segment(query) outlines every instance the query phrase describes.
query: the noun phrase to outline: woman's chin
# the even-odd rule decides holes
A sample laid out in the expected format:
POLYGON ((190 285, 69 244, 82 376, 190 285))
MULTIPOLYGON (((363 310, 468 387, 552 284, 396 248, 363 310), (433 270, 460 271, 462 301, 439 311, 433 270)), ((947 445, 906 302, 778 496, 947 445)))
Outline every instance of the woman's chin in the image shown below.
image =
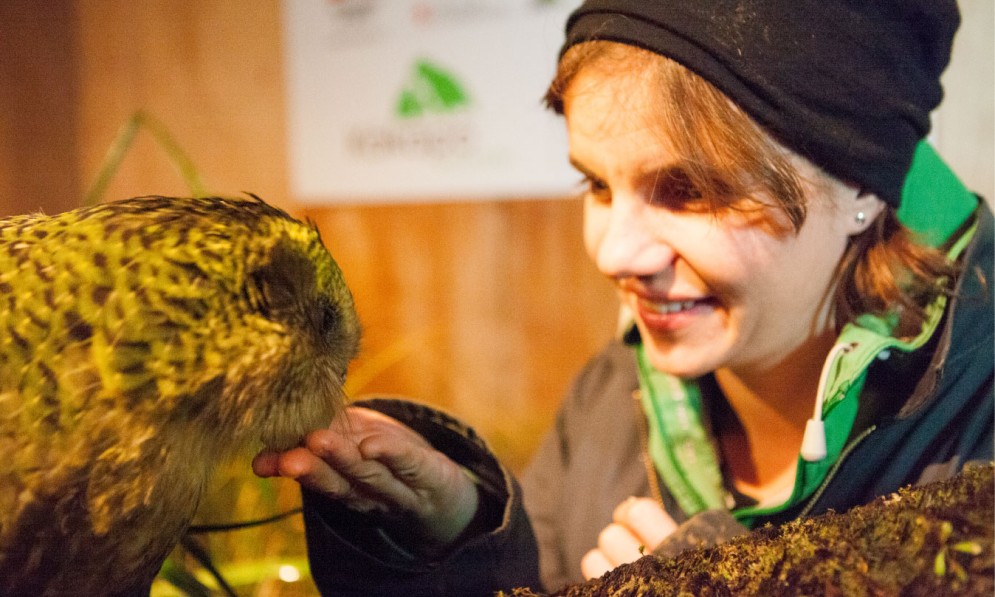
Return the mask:
POLYGON ((722 366, 724 350, 720 347, 700 346, 685 347, 685 346, 669 344, 661 346, 651 340, 644 343, 650 364, 658 371, 684 379, 691 379, 701 377, 714 371, 722 366))

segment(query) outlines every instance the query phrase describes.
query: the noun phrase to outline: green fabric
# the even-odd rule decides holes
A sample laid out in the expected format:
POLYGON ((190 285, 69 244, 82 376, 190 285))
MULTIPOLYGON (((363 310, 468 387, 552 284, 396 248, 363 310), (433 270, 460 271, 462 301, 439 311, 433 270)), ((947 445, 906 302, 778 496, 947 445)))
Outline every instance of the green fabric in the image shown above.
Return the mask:
MULTIPOLYGON (((636 345, 642 404, 648 423, 648 451, 659 475, 684 512, 689 516, 706 509, 725 508, 728 499, 715 446, 708 434, 702 412, 701 395, 698 380, 683 380, 652 368, 641 342, 636 345)), ((865 314, 844 327, 837 342, 851 345, 851 350, 838 354, 830 372, 823 403, 823 420, 826 432, 827 457, 817 462, 807 462, 799 456, 795 484, 790 498, 783 504, 768 508, 750 507, 737 509, 732 513, 748 527, 759 517, 785 510, 811 496, 824 480, 844 449, 859 407, 859 396, 865 383, 868 367, 883 351, 894 350, 909 352, 922 346, 936 330, 946 307, 947 296, 940 296, 927 309, 927 320, 918 336, 907 342, 891 336, 894 320, 865 314)), ((927 142, 921 142, 905 186, 899 217, 905 225, 919 234, 921 240, 933 246, 940 246, 974 213, 978 201, 951 172, 927 142)), ((956 259, 974 235, 976 226, 972 226, 948 249, 948 258, 956 259)))
POLYGON ((897 214, 900 221, 919 235, 919 240, 930 246, 939 246, 968 219, 977 207, 977 197, 966 188, 926 140, 919 143, 902 191, 902 202, 897 214))
MULTIPOLYGON (((726 508, 726 492, 714 443, 710 441, 703 421, 699 379, 685 380, 661 372, 650 366, 641 343, 636 346, 643 408, 646 413, 649 430, 648 447, 651 458, 664 483, 688 517, 705 509, 726 508)), ((782 504, 767 508, 749 507, 737 509, 732 513, 744 524, 749 527, 757 517, 782 511, 808 498, 818 488, 842 452, 855 419, 868 367, 885 350, 913 351, 923 345, 938 327, 946 305, 946 296, 940 296, 928 309, 929 316, 919 335, 910 341, 903 341, 886 334, 892 328, 889 321, 869 315, 861 316, 856 322, 845 326, 837 342, 852 345, 851 351, 838 355, 827 382, 823 411, 828 456, 817 463, 798 458, 795 484, 791 496, 782 504)))
MULTIPOLYGON (((906 342, 891 336, 892 322, 869 314, 862 315, 854 322, 845 326, 837 342, 852 345, 850 351, 839 356, 834 371, 829 378, 823 408, 823 415, 827 444, 827 458, 817 462, 809 462, 799 457, 795 483, 791 497, 783 504, 770 508, 741 508, 733 513, 745 526, 751 526, 757 517, 782 511, 808 498, 821 484, 845 447, 845 440, 849 437, 859 405, 859 398, 870 364, 884 351, 896 350, 908 353, 919 348, 930 339, 938 327, 947 304, 947 296, 941 295, 927 309, 927 319, 918 336, 906 342)), ((949 254, 954 260, 974 234, 973 227, 955 245, 949 254)))
POLYGON ((691 514, 707 509, 726 508, 726 494, 714 446, 706 430, 703 418, 701 393, 697 383, 687 383, 676 377, 660 372, 649 363, 644 347, 641 343, 636 346, 641 402, 647 417, 649 432, 647 446, 651 459, 666 486, 684 512, 691 514))
POLYGON ((866 377, 866 371, 861 373, 853 380, 843 380, 837 388, 836 400, 837 406, 824 414, 823 421, 825 427, 827 455, 824 459, 814 462, 810 462, 798 457, 795 482, 791 495, 784 503, 770 507, 745 507, 734 510, 733 515, 745 526, 752 528, 758 517, 782 511, 804 500, 815 492, 839 457, 845 447, 845 441, 856 417, 859 404, 858 397, 863 388, 866 377))

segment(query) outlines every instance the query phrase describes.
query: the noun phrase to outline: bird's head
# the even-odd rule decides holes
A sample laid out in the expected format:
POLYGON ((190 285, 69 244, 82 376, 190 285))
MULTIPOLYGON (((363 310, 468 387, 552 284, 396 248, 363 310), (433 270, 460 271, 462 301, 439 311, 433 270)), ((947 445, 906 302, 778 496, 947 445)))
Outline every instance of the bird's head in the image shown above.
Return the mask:
POLYGON ((101 222, 103 261, 120 267, 120 272, 102 271, 100 275, 113 281, 113 288, 102 297, 101 316, 88 342, 94 349, 94 360, 106 363, 101 373, 105 392, 120 391, 130 410, 146 410, 162 423, 192 430, 228 448, 261 441, 267 448, 284 449, 294 446, 310 431, 327 425, 343 401, 342 386, 348 365, 358 351, 360 328, 352 297, 341 271, 323 243, 316 226, 298 220, 258 199, 144 197, 103 205, 77 215, 81 222, 101 222), (106 358, 95 353, 106 347, 106 358))
POLYGON ((298 443, 306 432, 328 424, 337 407, 342 405, 342 390, 348 366, 358 351, 360 328, 351 293, 338 266, 324 245, 315 226, 276 216, 268 222, 271 241, 247 258, 248 267, 243 282, 246 304, 250 307, 245 316, 247 331, 251 337, 261 329, 273 350, 273 358, 247 359, 245 374, 231 381, 221 398, 234 404, 255 403, 251 413, 244 413, 241 420, 271 449, 286 449, 298 443))

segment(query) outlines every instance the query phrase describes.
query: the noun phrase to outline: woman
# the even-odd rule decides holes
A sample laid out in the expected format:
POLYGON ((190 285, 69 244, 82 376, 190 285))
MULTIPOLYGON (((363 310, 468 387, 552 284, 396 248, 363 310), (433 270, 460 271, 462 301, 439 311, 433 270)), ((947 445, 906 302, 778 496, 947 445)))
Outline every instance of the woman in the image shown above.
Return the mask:
POLYGON ((614 282, 633 323, 623 341, 610 346, 583 371, 522 482, 522 491, 468 428, 438 412, 400 400, 367 401, 293 451, 256 457, 256 473, 292 477, 303 484, 313 576, 323 591, 340 593, 478 594, 525 585, 554 589, 638 558, 645 548, 671 554, 693 542, 717 541, 764 523, 849 508, 908 484, 952 476, 968 461, 993 458, 992 307, 984 281, 992 272, 991 215, 984 202, 966 191, 924 142, 958 17, 954 2, 846 3, 715 0, 675 3, 628 0, 590 0, 570 17, 558 72, 546 100, 566 118, 571 161, 586 179, 584 241, 595 264, 614 282))

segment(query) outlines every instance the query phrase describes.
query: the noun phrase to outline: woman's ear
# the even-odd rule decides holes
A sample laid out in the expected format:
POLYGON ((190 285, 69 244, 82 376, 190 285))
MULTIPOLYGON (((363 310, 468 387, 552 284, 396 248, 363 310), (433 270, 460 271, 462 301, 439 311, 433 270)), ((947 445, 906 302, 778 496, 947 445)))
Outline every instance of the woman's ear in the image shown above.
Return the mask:
POLYGON ((865 231, 883 211, 886 204, 875 194, 869 191, 861 190, 845 209, 845 223, 848 235, 857 235, 865 231))

